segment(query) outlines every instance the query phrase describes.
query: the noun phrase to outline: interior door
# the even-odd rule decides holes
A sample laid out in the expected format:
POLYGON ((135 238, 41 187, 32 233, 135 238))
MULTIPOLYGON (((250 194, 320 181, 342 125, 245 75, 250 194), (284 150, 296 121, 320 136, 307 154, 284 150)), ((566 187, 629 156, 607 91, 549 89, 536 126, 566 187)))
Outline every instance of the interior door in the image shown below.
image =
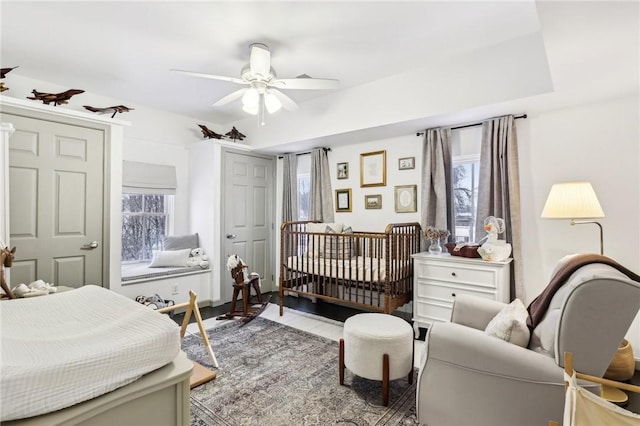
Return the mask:
POLYGON ((224 302, 230 301, 232 294, 232 279, 226 268, 226 259, 233 254, 237 254, 249 267, 249 272, 257 272, 261 278, 261 289, 262 293, 272 291, 274 282, 272 267, 273 235, 274 161, 270 158, 238 153, 225 150, 223 156, 224 171, 223 194, 224 217, 223 224, 224 251, 223 268, 224 279, 222 280, 221 297, 224 302))
POLYGON ((22 283, 28 284, 38 279, 57 285, 77 287, 87 284, 103 285, 102 245, 103 239, 103 163, 105 136, 102 130, 3 113, 3 120, 12 122, 16 130, 9 140, 10 222, 10 234, 11 244, 17 247, 16 258, 11 269, 12 286, 22 283))

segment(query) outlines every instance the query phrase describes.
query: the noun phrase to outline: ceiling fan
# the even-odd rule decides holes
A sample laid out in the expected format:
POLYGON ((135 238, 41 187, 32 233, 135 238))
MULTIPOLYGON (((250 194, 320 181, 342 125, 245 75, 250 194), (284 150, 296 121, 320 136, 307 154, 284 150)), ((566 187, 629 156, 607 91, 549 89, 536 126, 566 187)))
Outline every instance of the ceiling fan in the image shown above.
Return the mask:
POLYGON ((266 45, 259 43, 250 44, 250 62, 242 68, 240 78, 180 70, 171 71, 192 76, 227 81, 248 86, 230 93, 213 104, 214 107, 222 106, 242 98, 243 110, 248 113, 254 115, 258 114, 261 126, 265 124, 264 111, 271 113, 278 111, 281 107, 289 111, 296 111, 300 107, 289 97, 280 90, 292 89, 299 90, 320 90, 333 89, 339 87, 339 81, 334 79, 326 79, 312 78, 306 75, 302 75, 295 78, 289 78, 281 79, 277 77, 275 71, 271 66, 271 53, 266 45))

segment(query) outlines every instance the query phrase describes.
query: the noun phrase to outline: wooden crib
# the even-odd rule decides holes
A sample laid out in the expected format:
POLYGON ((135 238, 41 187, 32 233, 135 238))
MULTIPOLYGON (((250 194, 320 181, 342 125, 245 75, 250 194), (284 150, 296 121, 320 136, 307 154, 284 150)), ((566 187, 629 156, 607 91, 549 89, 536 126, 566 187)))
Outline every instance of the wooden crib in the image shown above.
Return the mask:
POLYGON ((313 221, 284 222, 281 227, 279 293, 280 291, 280 315, 282 315, 284 295, 292 293, 309 296, 324 300, 348 305, 367 310, 389 313, 411 300, 413 288, 413 262, 411 255, 420 250, 421 226, 417 223, 400 223, 387 225, 384 232, 351 232, 335 233, 329 227, 323 232, 309 232, 307 228, 309 224, 318 224, 313 221))

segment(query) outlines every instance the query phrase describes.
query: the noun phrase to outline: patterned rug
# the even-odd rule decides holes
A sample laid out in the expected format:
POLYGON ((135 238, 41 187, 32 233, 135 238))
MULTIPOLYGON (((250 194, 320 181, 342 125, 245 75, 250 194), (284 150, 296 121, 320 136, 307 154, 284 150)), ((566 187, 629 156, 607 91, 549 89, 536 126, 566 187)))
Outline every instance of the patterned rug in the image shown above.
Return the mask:
MULTIPOLYGON (((402 425, 417 425, 415 411, 416 375, 413 385, 409 385, 406 378, 391 381, 389 407, 382 406, 381 382, 362 379, 345 370, 345 387, 338 384, 338 343, 330 340, 259 317, 245 325, 234 322, 208 330, 209 338, 221 368, 217 370, 217 378, 191 390, 191 425, 207 426, 222 425, 402 425)), ((182 346, 188 357, 212 369, 211 361, 199 337, 195 335, 185 337, 182 346)))

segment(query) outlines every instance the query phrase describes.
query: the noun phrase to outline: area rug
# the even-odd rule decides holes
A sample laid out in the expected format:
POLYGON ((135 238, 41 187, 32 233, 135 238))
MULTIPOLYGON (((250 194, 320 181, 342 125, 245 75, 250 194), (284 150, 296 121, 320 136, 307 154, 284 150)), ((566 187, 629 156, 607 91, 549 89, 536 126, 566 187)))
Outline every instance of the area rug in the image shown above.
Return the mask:
MULTIPOLYGON (((391 382, 389 407, 382 406, 381 382, 362 379, 345 370, 345 386, 338 384, 338 342, 296 329, 259 317, 243 326, 237 321, 208 330, 208 335, 220 366, 216 379, 193 389, 191 393, 191 425, 207 426, 222 425, 378 425, 417 425, 415 410, 416 376, 412 386, 405 377, 391 382)), ((183 340, 182 346, 188 357, 212 369, 211 361, 199 337, 191 334, 183 340)))

